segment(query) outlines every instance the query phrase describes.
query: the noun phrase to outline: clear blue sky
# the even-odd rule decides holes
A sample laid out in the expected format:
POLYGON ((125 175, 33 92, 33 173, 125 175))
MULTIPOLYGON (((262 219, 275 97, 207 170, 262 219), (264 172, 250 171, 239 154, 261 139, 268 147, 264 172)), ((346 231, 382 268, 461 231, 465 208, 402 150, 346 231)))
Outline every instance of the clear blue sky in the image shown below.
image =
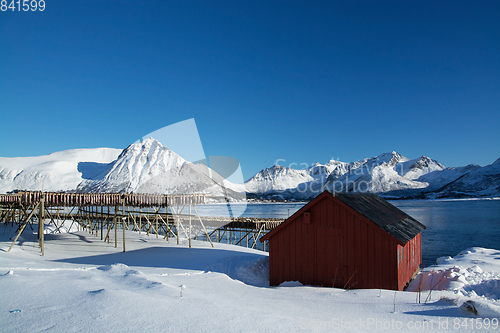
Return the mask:
POLYGON ((46 8, 44 12, 0 12, 0 157, 41 155, 65 149, 103 147, 124 148, 144 135, 157 129, 189 118, 195 118, 206 155, 223 155, 238 158, 246 180, 262 168, 272 166, 277 159, 286 159, 279 164, 326 162, 332 158, 348 162, 395 150, 412 159, 425 154, 448 166, 460 166, 472 163, 488 165, 500 156, 500 1, 203 1, 73 1, 45 0, 46 8))

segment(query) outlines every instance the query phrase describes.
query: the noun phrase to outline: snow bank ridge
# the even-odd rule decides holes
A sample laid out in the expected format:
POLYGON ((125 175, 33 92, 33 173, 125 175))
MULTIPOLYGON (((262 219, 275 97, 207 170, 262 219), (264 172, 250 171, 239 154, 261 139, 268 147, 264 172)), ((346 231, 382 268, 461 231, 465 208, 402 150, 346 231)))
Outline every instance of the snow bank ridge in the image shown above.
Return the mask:
MULTIPOLYGON (((135 289, 149 289, 159 287, 163 284, 153 281, 147 279, 146 275, 139 271, 130 268, 126 265, 120 263, 116 263, 118 264, 107 265, 99 267, 98 270, 105 272, 108 276, 113 278, 117 283, 122 285, 126 285, 135 289)), ((101 291, 93 291, 93 293, 98 293, 101 291)))
POLYGON ((455 257, 442 257, 437 259, 436 265, 425 268, 408 286, 408 291, 445 290, 453 291, 457 295, 474 298, 481 298, 500 302, 500 274, 496 269, 500 255, 500 251, 474 247, 463 251, 455 257))

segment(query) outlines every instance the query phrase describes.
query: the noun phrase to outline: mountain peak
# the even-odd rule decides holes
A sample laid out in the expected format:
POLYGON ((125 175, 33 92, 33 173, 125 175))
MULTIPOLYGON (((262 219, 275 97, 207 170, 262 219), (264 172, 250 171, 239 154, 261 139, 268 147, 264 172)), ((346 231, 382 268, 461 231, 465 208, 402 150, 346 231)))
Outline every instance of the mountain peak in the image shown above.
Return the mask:
POLYGON ((411 167, 411 169, 415 168, 419 168, 430 167, 434 165, 438 168, 443 169, 445 168, 445 166, 435 160, 423 155, 419 158, 414 161, 416 161, 411 167))
POLYGON ((272 167, 264 169, 265 170, 271 171, 275 170, 279 170, 286 169, 287 167, 280 165, 276 164, 272 166, 272 167))
POLYGON ((390 166, 393 166, 397 164, 397 163, 404 162, 408 161, 409 159, 400 154, 395 151, 393 151, 389 153, 384 153, 372 158, 373 159, 368 159, 365 161, 371 160, 376 164, 374 165, 379 165, 384 163, 390 166))
POLYGON ((155 142, 159 142, 158 143, 160 142, 156 139, 152 137, 148 137, 148 138, 141 140, 141 143, 155 142))
POLYGON ((152 137, 150 137, 146 139, 141 141, 140 143, 144 146, 151 146, 156 145, 164 147, 161 142, 156 139, 152 137))
POLYGON ((138 154, 139 152, 146 153, 157 151, 169 151, 175 154, 176 153, 172 151, 167 147, 162 145, 161 142, 151 137, 140 142, 136 142, 132 144, 123 150, 119 157, 120 158, 128 154, 138 154))
POLYGON ((161 142, 151 137, 149 138, 148 138, 137 144, 139 145, 141 150, 161 149, 165 149, 169 150, 167 147, 162 145, 161 142))
POLYGON ((166 192, 168 184, 168 179, 175 175, 179 175, 186 161, 180 156, 171 150, 164 146, 157 140, 153 138, 148 138, 141 142, 137 142, 132 144, 125 149, 113 163, 108 173, 100 179, 93 182, 84 182, 80 184, 79 189, 85 191, 106 192, 117 191, 136 192, 138 191, 156 193, 157 192, 166 192))
POLYGON ((329 166, 339 164, 343 164, 346 162, 342 162, 338 160, 332 159, 325 165, 329 166))

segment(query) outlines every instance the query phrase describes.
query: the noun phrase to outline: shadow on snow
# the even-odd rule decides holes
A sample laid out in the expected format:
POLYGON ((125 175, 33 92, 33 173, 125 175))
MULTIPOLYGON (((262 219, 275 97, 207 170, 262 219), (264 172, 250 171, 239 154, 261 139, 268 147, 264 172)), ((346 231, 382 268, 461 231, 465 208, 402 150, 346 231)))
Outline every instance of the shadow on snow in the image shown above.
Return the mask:
POLYGON ((98 265, 110 265, 118 263, 136 267, 145 267, 166 268, 184 270, 207 271, 222 273, 233 279, 238 280, 250 285, 262 287, 269 286, 268 277, 268 257, 264 255, 212 248, 161 247, 149 247, 147 248, 118 253, 104 254, 54 260, 56 262, 62 262, 75 264, 98 265))

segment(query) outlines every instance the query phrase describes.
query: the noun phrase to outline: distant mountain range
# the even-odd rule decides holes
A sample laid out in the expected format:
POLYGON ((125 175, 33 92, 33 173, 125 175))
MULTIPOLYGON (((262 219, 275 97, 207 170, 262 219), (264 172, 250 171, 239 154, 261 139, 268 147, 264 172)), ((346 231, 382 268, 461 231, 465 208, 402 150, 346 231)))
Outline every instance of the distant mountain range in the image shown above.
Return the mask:
POLYGON ((422 199, 441 198, 489 197, 500 196, 500 158, 489 166, 470 165, 462 167, 446 167, 437 161, 425 156, 411 160, 396 152, 392 152, 359 161, 348 163, 332 160, 324 165, 317 163, 309 168, 298 170, 276 165, 261 171, 245 183, 250 196, 263 199, 298 200, 308 200, 316 196, 324 190, 346 192, 367 192, 376 193, 387 198, 418 198, 422 199))
POLYGON ((500 159, 487 166, 469 165, 464 167, 448 168, 426 156, 411 160, 395 152, 382 154, 378 156, 350 163, 333 160, 324 165, 317 163, 311 167, 300 170, 277 165, 264 169, 243 184, 231 183, 202 163, 190 163, 154 139, 150 138, 140 143, 135 143, 123 150, 106 148, 69 150, 36 157, 0 158, 0 194, 18 190, 44 190, 48 191, 163 193, 169 194, 198 192, 241 200, 243 193, 252 198, 278 200, 309 200, 324 190, 350 192, 373 192, 388 198, 452 198, 500 196, 500 159))

